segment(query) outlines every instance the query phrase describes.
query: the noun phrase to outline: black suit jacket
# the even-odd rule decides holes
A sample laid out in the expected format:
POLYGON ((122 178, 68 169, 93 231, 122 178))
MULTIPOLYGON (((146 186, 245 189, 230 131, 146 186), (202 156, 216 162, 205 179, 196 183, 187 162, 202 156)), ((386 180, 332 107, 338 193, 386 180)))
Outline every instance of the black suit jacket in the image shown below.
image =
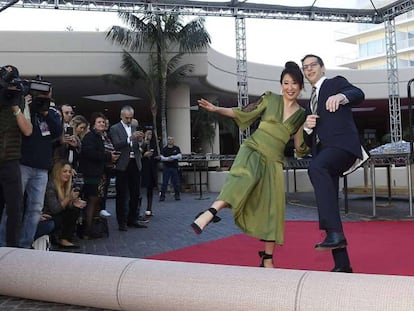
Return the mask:
MULTIPOLYGON (((135 156, 135 159, 138 169, 141 170, 142 166, 141 162, 142 152, 143 149, 136 140, 133 140, 132 147, 128 144, 127 139, 127 133, 122 123, 119 122, 111 126, 109 133, 110 138, 115 150, 122 152, 116 164, 115 169, 117 170, 124 171, 127 169, 130 157, 130 152, 133 151, 135 156)), ((131 133, 137 130, 135 126, 131 125, 131 133)))
MULTIPOLYGON (((345 150, 353 154, 358 158, 362 158, 361 147, 359 136, 353 117, 351 108, 355 105, 359 104, 364 100, 365 96, 362 90, 354 86, 343 77, 339 76, 333 78, 324 80, 319 90, 317 114, 318 114, 317 124, 310 136, 304 130, 304 139, 308 146, 312 146, 315 140, 314 135, 318 135, 321 145, 327 147, 334 147, 345 150), (333 113, 326 110, 325 103, 329 97, 339 93, 343 94, 348 98, 349 103, 340 106, 338 110, 333 113)), ((312 114, 309 105, 306 108, 307 115, 312 114)), ((315 148, 312 148, 314 153, 315 148)))
POLYGON ((84 136, 82 142, 79 166, 79 171, 86 176, 95 177, 101 177, 104 172, 105 164, 110 163, 112 158, 110 152, 106 151, 103 143, 102 136, 93 129, 84 136))

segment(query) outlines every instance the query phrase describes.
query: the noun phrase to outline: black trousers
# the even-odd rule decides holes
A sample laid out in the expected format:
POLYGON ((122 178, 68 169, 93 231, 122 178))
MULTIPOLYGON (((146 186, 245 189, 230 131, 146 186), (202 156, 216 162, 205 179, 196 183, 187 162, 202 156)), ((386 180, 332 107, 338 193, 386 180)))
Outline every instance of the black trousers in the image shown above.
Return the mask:
POLYGON ((6 229, 6 245, 10 247, 17 247, 20 237, 20 231, 22 223, 23 205, 23 200, 22 185, 20 169, 20 165, 18 160, 14 160, 10 161, 7 161, 0 164, 0 187, 2 191, 2 196, 0 204, 4 205, 7 214, 6 229))
MULTIPOLYGON (((343 232, 342 222, 341 220, 338 200, 339 188, 339 179, 342 173, 348 169, 356 160, 356 156, 342 149, 327 147, 319 147, 316 155, 312 160, 308 169, 308 174, 314 189, 318 209, 319 223, 320 230, 343 232)), ((332 250, 332 254, 335 263, 335 267, 343 267, 350 266, 349 256, 346 248, 332 250)))
POLYGON ((118 224, 121 225, 128 223, 132 223, 138 221, 140 203, 141 199, 140 190, 141 175, 140 171, 137 166, 135 159, 130 159, 127 169, 124 171, 116 171, 116 212, 118 224))
POLYGON ((308 174, 314 189, 318 208, 319 222, 320 229, 325 230, 342 231, 342 224, 340 215, 338 199, 339 187, 339 179, 342 173, 348 169, 355 161, 356 157, 352 154, 344 150, 329 147, 325 148, 322 147, 310 163, 308 170, 308 174))

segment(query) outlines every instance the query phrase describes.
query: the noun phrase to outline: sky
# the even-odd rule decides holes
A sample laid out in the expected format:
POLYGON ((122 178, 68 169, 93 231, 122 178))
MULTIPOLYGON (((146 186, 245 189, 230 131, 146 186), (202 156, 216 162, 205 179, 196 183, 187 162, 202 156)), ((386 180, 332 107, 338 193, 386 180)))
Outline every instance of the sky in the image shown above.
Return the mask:
MULTIPOLYGON (((309 53, 316 54, 322 57, 327 68, 339 68, 341 57, 355 52, 356 46, 350 44, 337 42, 336 38, 340 37, 340 32, 346 31, 356 26, 351 24, 331 22, 308 22, 280 20, 246 19, 246 53, 248 61, 252 62, 283 66, 286 61, 292 60, 298 63, 303 56, 309 53)), ((12 7, 0 12, 0 30, 41 30, 66 31, 70 29, 74 31, 106 31, 113 25, 122 25, 116 13, 102 12, 90 12, 63 10, 16 8, 12 7)), ((206 27, 212 39, 212 48, 226 55, 235 57, 236 53, 235 30, 235 23, 233 18, 223 17, 206 17, 206 27)))

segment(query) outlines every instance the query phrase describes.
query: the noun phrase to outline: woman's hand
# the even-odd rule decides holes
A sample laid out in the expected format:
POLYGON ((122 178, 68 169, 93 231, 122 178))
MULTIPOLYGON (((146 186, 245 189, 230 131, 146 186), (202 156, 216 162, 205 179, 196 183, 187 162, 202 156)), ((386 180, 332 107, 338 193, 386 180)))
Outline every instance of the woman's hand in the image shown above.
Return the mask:
POLYGON ((208 101, 204 99, 202 99, 198 100, 198 102, 199 106, 203 108, 208 111, 212 112, 216 112, 217 108, 217 107, 208 101))
POLYGON ((75 188, 73 188, 70 195, 71 201, 72 201, 76 200, 79 196, 79 189, 75 188))
POLYGON ((73 202, 73 206, 78 207, 76 208, 83 209, 87 204, 87 202, 79 198, 75 199, 73 202))
POLYGON ((112 151, 111 154, 111 159, 113 163, 117 162, 121 154, 119 151, 112 151))

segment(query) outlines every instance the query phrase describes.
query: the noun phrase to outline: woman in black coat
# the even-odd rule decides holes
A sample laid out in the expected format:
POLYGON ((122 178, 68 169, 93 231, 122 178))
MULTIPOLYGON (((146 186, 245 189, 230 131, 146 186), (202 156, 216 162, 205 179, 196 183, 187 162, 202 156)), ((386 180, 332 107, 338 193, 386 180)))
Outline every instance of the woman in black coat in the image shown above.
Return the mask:
POLYGON ((108 163, 116 161, 119 156, 114 154, 113 152, 106 151, 104 145, 105 117, 102 113, 93 113, 91 120, 92 129, 85 135, 82 141, 82 147, 80 157, 79 170, 84 179, 83 194, 84 198, 87 200, 86 217, 86 229, 84 234, 84 238, 96 238, 100 237, 92 232, 92 223, 94 217, 99 217, 100 207, 100 201, 98 192, 98 188, 101 181, 105 166, 108 163))

